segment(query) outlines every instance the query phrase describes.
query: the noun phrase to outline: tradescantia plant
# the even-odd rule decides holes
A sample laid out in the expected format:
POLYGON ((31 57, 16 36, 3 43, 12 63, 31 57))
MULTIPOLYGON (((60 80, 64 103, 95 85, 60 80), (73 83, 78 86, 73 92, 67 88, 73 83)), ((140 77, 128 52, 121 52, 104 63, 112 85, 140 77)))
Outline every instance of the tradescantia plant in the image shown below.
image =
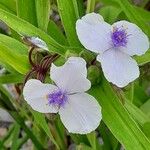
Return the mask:
POLYGON ((69 148, 87 150, 116 150, 121 149, 134 150, 150 150, 150 106, 149 79, 150 73, 149 64, 150 60, 149 43, 150 30, 149 21, 150 16, 149 9, 149 1, 146 0, 138 4, 138 8, 133 2, 126 0, 123 1, 119 0, 60 0, 0 0, 0 19, 2 24, 0 32, 0 62, 1 66, 0 85, 0 106, 8 112, 13 117, 14 121, 9 128, 7 135, 0 140, 0 149, 5 149, 10 148, 13 150, 20 149, 29 139, 35 149, 60 149, 65 150, 69 148), (15 93, 6 87, 11 83, 15 93))

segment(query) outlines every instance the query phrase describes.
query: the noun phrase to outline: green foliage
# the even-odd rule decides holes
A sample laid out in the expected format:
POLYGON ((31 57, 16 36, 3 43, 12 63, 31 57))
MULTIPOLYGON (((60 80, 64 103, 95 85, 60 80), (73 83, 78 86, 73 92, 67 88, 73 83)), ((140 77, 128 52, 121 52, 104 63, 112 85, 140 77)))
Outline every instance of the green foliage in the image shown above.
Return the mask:
POLYGON ((150 149, 150 143, 146 136, 143 133, 132 118, 128 113, 127 111, 121 103, 119 99, 115 93, 111 88, 109 84, 104 80, 101 86, 92 88, 90 93, 99 101, 102 107, 103 120, 111 131, 120 142, 124 145, 126 149, 133 149, 137 150, 137 146, 139 150, 148 149, 150 149), (130 140, 131 138, 132 140, 132 141, 130 140))
MULTIPOLYGON (((22 145, 30 138, 35 148, 40 150, 49 149, 48 144, 51 140, 52 149, 60 149, 64 150, 68 149, 69 143, 75 143, 77 150, 119 150, 122 146, 128 150, 150 150, 150 94, 146 93, 149 82, 149 71, 143 68, 149 65, 150 61, 150 49, 143 56, 133 56, 141 68, 141 77, 136 81, 124 89, 117 89, 105 80, 100 69, 100 64, 90 66, 96 55, 84 49, 78 40, 75 28, 76 20, 83 16, 86 13, 95 11, 101 14, 108 23, 112 24, 118 20, 122 19, 126 19, 136 24, 150 37, 150 12, 146 10, 148 4, 148 0, 144 0, 137 8, 134 4, 127 0, 87 0, 86 2, 83 0, 21 0, 0 0, 0 20, 6 23, 9 28, 9 33, 2 32, 0 31, 0 63, 1 67, 5 67, 4 73, 0 75, 0 106, 7 110, 15 121, 9 128, 7 133, 0 141, 0 149, 7 149, 8 143, 12 143, 10 149, 14 150, 21 149, 22 145), (28 105, 24 101, 21 94, 19 92, 19 99, 15 100, 12 96, 2 85, 12 83, 18 87, 19 83, 23 83, 26 74, 31 68, 28 58, 28 51, 30 47, 22 41, 22 36, 31 36, 38 37, 45 41, 49 49, 49 52, 39 52, 33 57, 37 57, 37 60, 48 53, 52 54, 56 53, 62 55, 54 62, 59 65, 64 64, 65 58, 73 55, 82 57, 86 60, 88 68, 88 77, 92 82, 92 87, 89 93, 95 97, 101 105, 103 118, 100 125, 97 130, 89 134, 85 135, 68 134, 61 122, 59 117, 57 116, 50 118, 50 116, 39 113, 30 109, 28 105), (26 121, 31 123, 30 127, 26 126, 26 121), (20 137, 22 129, 25 135, 20 137), (103 139, 103 143, 101 143, 99 138, 103 139)), ((22 86, 19 90, 22 91, 22 86)))
POLYGON ((143 29, 143 31, 149 35, 150 35, 150 27, 147 22, 147 24, 146 24, 142 15, 130 4, 128 0, 123 0, 125 1, 119 0, 114 0, 117 1, 124 12, 130 21, 134 22, 136 24, 143 29))
POLYGON ((37 24, 36 14, 35 7, 35 0, 18 0, 16 1, 17 5, 17 15, 18 17, 23 19, 36 26, 37 24))
POLYGON ((76 21, 79 17, 79 12, 78 8, 77 1, 73 0, 57 0, 59 10, 59 14, 60 14, 63 25, 68 41, 71 46, 81 46, 77 37, 76 31, 75 29, 75 25, 76 21))
POLYGON ((37 17, 38 27, 42 30, 46 32, 47 30, 47 28, 49 21, 50 5, 50 1, 48 0, 43 0, 45 1, 41 0, 37 0, 35 1, 36 5, 36 13, 37 17))

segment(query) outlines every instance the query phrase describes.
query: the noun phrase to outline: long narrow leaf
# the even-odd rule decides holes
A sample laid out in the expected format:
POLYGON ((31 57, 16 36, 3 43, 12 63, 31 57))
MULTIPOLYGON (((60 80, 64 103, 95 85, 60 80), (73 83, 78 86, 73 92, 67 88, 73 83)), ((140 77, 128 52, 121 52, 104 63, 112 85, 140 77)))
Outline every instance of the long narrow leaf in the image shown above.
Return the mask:
POLYGON ((42 30, 46 32, 47 31, 48 21, 49 23, 50 8, 50 0, 37 0, 35 1, 36 5, 36 11, 37 17, 38 27, 42 30))
POLYGON ((59 150, 59 146, 58 145, 53 137, 53 136, 47 123, 43 114, 40 113, 35 111, 32 111, 32 113, 34 116, 34 118, 37 124, 39 124, 42 129, 43 129, 50 139, 56 146, 59 150))
POLYGON ((79 14, 77 6, 77 2, 73 0, 57 0, 58 7, 59 9, 59 13, 61 17, 62 22, 65 30, 66 35, 70 45, 73 46, 79 46, 79 47, 81 46, 79 40, 78 40, 75 28, 75 24, 77 19, 79 18, 79 14))
POLYGON ((44 32, 41 30, 37 28, 31 24, 17 17, 16 16, 9 13, 1 9, 0 10, 0 19, 3 21, 9 26, 17 32, 24 35, 32 36, 36 36, 40 38, 46 42, 49 48, 49 50, 60 54, 63 55, 64 55, 67 50, 66 48, 61 45, 57 43, 57 42, 44 32))
POLYGON ((14 13, 15 15, 16 11, 16 1, 14 0, 0 0, 0 4, 6 7, 9 11, 14 13))
POLYGON ((23 55, 19 55, 14 53, 7 47, 1 43, 0 46, 0 61, 2 60, 7 63, 11 66, 17 71, 22 74, 28 73, 27 72, 29 69, 29 65, 27 57, 23 55))
POLYGON ((122 0, 124 1, 120 0, 114 0, 117 1, 124 12, 129 19, 129 20, 133 22, 143 29, 143 31, 149 35, 150 35, 150 26, 149 26, 147 21, 147 24, 144 22, 143 17, 141 14, 137 13, 136 9, 130 4, 128 0, 122 0))
POLYGON ((20 74, 8 74, 4 75, 1 75, 0 78, 0 84, 4 84, 13 83, 22 83, 24 78, 24 76, 20 74))
POLYGON ((126 149, 131 150, 129 149, 136 150, 138 146, 138 150, 145 150, 145 149, 149 150, 150 148, 150 143, 144 134, 132 118, 128 113, 126 109, 125 109, 116 95, 113 91, 108 83, 104 80, 103 81, 101 86, 98 86, 92 89, 90 93, 94 96, 96 97, 96 98, 100 103, 102 107, 102 110, 103 120, 108 127, 117 139, 123 144, 126 149))
POLYGON ((36 26, 37 26, 36 13, 35 0, 16 0, 17 6, 17 16, 23 19, 36 26))
POLYGON ((28 54, 28 50, 27 46, 26 46, 22 43, 16 40, 15 39, 5 35, 1 34, 0 35, 0 45, 1 43, 10 48, 10 50, 14 53, 22 54, 27 55, 28 54))

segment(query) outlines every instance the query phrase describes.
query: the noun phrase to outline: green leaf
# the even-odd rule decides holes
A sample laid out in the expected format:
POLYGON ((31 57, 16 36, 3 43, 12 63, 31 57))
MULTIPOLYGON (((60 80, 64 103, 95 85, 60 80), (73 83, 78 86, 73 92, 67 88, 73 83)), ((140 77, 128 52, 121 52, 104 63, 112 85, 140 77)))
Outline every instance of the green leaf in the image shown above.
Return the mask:
POLYGON ((16 0, 17 6, 17 15, 18 17, 23 19, 36 26, 37 26, 36 14, 35 1, 36 0, 16 0))
POLYGON ((145 33, 149 35, 150 35, 150 27, 147 22, 147 24, 145 24, 145 23, 143 19, 143 18, 142 14, 138 13, 137 12, 135 8, 130 4, 128 0, 123 0, 125 1, 119 0, 114 0, 119 3, 120 6, 130 21, 131 21, 137 25, 141 28, 142 28, 145 33))
POLYGON ((98 128, 100 134, 102 139, 103 139, 103 145, 102 145, 104 150, 108 150, 113 149, 113 147, 111 143, 113 142, 110 142, 115 140, 111 140, 115 137, 111 134, 111 133, 106 126, 103 121, 101 121, 100 126, 98 128), (113 138, 111 138, 112 136, 113 138))
POLYGON ((4 84, 13 83, 22 83, 24 78, 24 76, 20 74, 8 74, 4 75, 1 75, 0 78, 0 84, 4 84))
POLYGON ((138 150, 150 149, 150 143, 146 137, 135 122, 121 103, 120 101, 111 87, 104 79, 101 85, 102 86, 97 86, 92 88, 90 92, 98 101, 101 104, 102 108, 102 115, 103 120, 107 126, 116 138, 124 145, 125 149, 129 149, 136 150, 138 146, 138 150))
POLYGON ((99 12, 104 18, 105 21, 111 24, 115 22, 118 16, 121 12, 122 11, 121 8, 119 8, 112 6, 104 6, 106 7, 102 7, 99 12))
POLYGON ((77 145, 81 143, 83 143, 89 146, 90 146, 89 140, 88 140, 86 135, 75 134, 71 134, 70 132, 69 136, 70 135, 72 139, 77 145))
POLYGON ((49 22, 50 6, 50 0, 37 0, 35 1, 36 5, 36 11, 37 17, 38 27, 42 30, 46 32, 47 31, 47 27, 49 22))
POLYGON ((68 41, 67 40, 60 29, 59 28, 54 22, 55 21, 50 20, 48 26, 47 33, 54 39, 59 43, 64 45, 68 45, 68 41))
POLYGON ((135 120, 142 126, 147 122, 150 121, 150 118, 145 114, 137 107, 133 104, 127 100, 126 99, 125 106, 126 108, 134 119, 135 120))
POLYGON ((14 73, 18 73, 15 69, 6 62, 4 60, 0 59, 0 63, 1 67, 5 68, 6 70, 10 72, 16 74, 14 73))
POLYGON ((29 68, 28 58, 24 55, 20 55, 16 53, 12 52, 12 50, 1 43, 0 46, 0 61, 3 60, 1 61, 5 62, 11 66, 17 71, 22 74, 26 74, 28 71, 30 67, 29 68))
POLYGON ((134 57, 138 64, 141 66, 145 64, 150 62, 150 50, 148 50, 144 55, 140 56, 136 56, 134 57))
POLYGON ((140 7, 134 6, 134 8, 139 15, 140 15, 142 14, 142 18, 145 24, 149 24, 150 20, 150 12, 140 7))
POLYGON ((77 20, 79 17, 78 7, 76 6, 78 6, 76 1, 72 0, 57 0, 58 8, 59 8, 59 12, 63 25, 68 41, 71 46, 79 46, 79 47, 81 46, 79 40, 78 40, 75 28, 75 24, 77 20))
POLYGON ((1 34, 0 35, 0 45, 1 43, 10 48, 11 52, 19 54, 26 55, 28 54, 28 47, 22 43, 16 40, 15 39, 5 35, 1 34))
POLYGON ((78 9, 79 13, 78 11, 80 17, 82 17, 84 15, 85 11, 84 4, 84 0, 77 0, 79 1, 73 0, 77 3, 78 9))
POLYGON ((117 6, 118 8, 118 5, 117 1, 113 0, 101 0, 103 5, 104 5, 117 6))
POLYGON ((34 111, 32 111, 32 113, 34 116, 34 118, 37 124, 39 124, 42 129, 43 129, 50 139, 55 145, 59 150, 59 147, 54 138, 47 123, 45 119, 45 116, 42 114, 38 112, 34 111))
POLYGON ((144 133, 146 134, 149 139, 150 139, 150 122, 146 122, 143 127, 144 128, 142 128, 144 133))
POLYGON ((16 14, 4 5, 0 3, 0 8, 6 10, 4 11, 9 11, 7 12, 14 14, 12 13, 16 14))
POLYGON ((18 145, 18 141, 17 143, 20 131, 20 127, 17 123, 14 128, 13 135, 12 145, 11 146, 11 150, 17 150, 18 145))
POLYGON ((49 48, 49 50, 60 54, 63 55, 64 55, 67 50, 63 46, 59 44, 53 39, 43 31, 37 28, 31 24, 17 17, 16 16, 9 13, 1 9, 0 10, 0 19, 3 21, 9 26, 17 32, 22 34, 25 35, 31 36, 35 36, 40 38, 46 42, 49 48))
POLYGON ((56 140, 56 141, 59 146, 61 150, 66 150, 67 148, 66 142, 66 138, 65 129, 58 115, 54 120, 54 126, 51 125, 51 129, 52 127, 54 134, 55 132, 54 136, 56 140))
POLYGON ((140 108, 142 111, 150 117, 150 99, 148 99, 140 108))
MULTIPOLYGON (((146 102, 149 97, 146 92, 144 87, 140 85, 139 81, 135 81, 134 84, 134 92, 133 103, 138 107, 139 107, 144 103, 146 102)), ((126 94, 126 91, 125 92, 126 94)))
POLYGON ((93 150, 96 150, 97 148, 96 144, 97 146, 96 133, 94 131, 91 133, 87 134, 87 137, 93 150))
POLYGON ((4 6, 6 9, 7 11, 8 9, 10 13, 11 12, 15 14, 16 12, 16 1, 14 0, 0 0, 0 4, 4 6))

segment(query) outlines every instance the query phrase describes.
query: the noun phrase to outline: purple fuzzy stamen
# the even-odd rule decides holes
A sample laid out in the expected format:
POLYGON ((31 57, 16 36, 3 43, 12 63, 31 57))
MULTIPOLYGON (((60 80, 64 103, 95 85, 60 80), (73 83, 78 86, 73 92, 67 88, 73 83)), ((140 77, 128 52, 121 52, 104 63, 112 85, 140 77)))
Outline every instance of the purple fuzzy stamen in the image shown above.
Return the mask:
POLYGON ((56 90, 58 91, 54 91, 54 92, 49 94, 48 97, 48 104, 51 105, 58 106, 59 107, 64 106, 68 98, 67 95, 67 93, 60 90, 56 90))
POLYGON ((125 29, 120 29, 122 28, 118 29, 120 28, 115 28, 113 32, 112 31, 111 36, 112 42, 114 47, 122 47, 120 46, 125 47, 127 43, 127 38, 128 36, 125 29))

